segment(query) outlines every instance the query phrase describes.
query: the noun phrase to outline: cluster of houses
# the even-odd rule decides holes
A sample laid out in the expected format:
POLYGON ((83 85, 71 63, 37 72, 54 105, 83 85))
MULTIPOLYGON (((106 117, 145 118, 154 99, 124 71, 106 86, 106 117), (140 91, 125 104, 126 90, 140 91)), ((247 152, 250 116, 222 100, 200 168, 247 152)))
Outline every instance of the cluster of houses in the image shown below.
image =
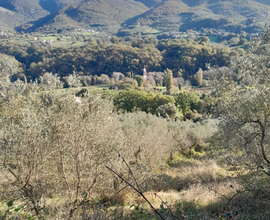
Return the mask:
POLYGON ((86 29, 88 30, 78 28, 78 30, 76 27, 75 31, 82 32, 87 31, 85 32, 94 33, 99 33, 99 32, 92 29, 86 29))
POLYGON ((47 40, 43 40, 40 42, 48 44, 53 44, 54 40, 53 39, 49 39, 47 40))
POLYGON ((91 30, 87 30, 87 32, 92 33, 100 33, 92 29, 91 30))
POLYGON ((0 36, 13 37, 15 36, 13 33, 4 31, 1 31, 0 34, 0 36))
POLYGON ((257 33, 252 33, 248 35, 251 37, 249 38, 256 37, 257 37, 261 34, 257 33))
MULTIPOLYGON (((48 39, 46 40, 41 40, 40 42, 48 44, 53 44, 54 40, 52 39, 48 39)), ((36 41, 38 41, 38 39, 39 38, 35 37, 31 40, 36 41)))

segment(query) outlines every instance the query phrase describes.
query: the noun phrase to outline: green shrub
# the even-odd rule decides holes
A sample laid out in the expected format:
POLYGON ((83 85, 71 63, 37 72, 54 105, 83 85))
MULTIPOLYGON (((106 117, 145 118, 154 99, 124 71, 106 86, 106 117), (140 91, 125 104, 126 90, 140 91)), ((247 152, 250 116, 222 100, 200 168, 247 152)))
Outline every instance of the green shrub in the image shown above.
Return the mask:
POLYGON ((174 118, 177 112, 177 109, 175 105, 170 103, 167 104, 159 106, 156 110, 156 115, 159 116, 163 117, 164 118, 174 118))

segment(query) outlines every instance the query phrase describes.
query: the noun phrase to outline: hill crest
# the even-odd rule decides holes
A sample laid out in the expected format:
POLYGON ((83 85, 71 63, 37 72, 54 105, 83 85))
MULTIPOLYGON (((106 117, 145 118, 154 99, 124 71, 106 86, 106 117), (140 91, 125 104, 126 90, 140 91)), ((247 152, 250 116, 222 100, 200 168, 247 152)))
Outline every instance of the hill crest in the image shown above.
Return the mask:
POLYGON ((197 28, 201 25, 204 27, 206 23, 212 19, 216 20, 216 23, 211 22, 208 24, 220 25, 219 19, 227 20, 229 22, 220 22, 225 25, 237 25, 242 29, 247 19, 256 18, 258 23, 266 21, 270 7, 270 1, 266 0, 23 0, 0 0, 0 27, 16 28, 18 30, 32 31, 41 30, 57 30, 65 28, 84 27, 96 27, 116 33, 121 26, 130 28, 135 25, 147 25, 155 29, 181 30, 197 28), (7 16, 12 12, 13 16, 7 16))

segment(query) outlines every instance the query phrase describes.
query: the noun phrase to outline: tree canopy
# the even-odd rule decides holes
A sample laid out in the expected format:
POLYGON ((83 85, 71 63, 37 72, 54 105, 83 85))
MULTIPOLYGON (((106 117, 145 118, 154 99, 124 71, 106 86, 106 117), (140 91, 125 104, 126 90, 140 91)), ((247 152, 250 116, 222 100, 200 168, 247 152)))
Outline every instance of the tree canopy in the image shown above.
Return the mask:
POLYGON ((270 175, 269 169, 270 167, 270 138, 269 134, 270 130, 270 89, 270 70, 269 39, 270 33, 268 28, 262 39, 255 41, 251 44, 248 52, 244 55, 233 58, 231 62, 231 68, 216 72, 214 83, 217 86, 215 91, 218 105, 217 112, 217 116, 221 117, 220 132, 218 136, 224 145, 230 150, 229 159, 231 163, 240 164, 250 169, 260 169, 268 175, 270 175))

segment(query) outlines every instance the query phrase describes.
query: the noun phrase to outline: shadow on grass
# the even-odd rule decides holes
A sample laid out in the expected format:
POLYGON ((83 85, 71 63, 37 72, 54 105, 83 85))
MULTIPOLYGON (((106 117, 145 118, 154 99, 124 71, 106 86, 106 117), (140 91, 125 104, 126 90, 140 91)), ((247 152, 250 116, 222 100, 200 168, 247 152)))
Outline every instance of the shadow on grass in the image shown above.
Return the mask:
POLYGON ((223 198, 219 198, 218 202, 213 202, 207 205, 200 204, 200 201, 179 201, 174 204, 173 208, 175 216, 181 216, 185 217, 189 219, 220 219, 224 220, 231 219, 270 219, 270 198, 261 197, 260 194, 263 192, 257 193, 259 192, 253 193, 248 192, 237 195, 229 204, 227 199, 223 198))

